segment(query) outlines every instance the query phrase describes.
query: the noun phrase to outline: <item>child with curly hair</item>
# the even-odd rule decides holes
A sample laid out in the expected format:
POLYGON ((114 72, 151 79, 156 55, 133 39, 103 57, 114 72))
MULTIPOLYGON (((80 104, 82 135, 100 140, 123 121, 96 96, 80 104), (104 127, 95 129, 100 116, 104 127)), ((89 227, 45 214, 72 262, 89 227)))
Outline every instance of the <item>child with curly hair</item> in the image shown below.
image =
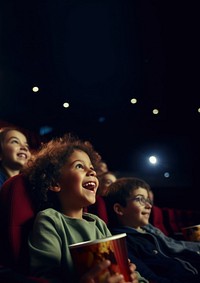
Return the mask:
MULTIPOLYGON (((111 235, 111 234, 105 223, 98 217, 92 214, 83 212, 84 208, 95 202, 97 188, 99 183, 96 174, 101 157, 93 148, 91 144, 69 135, 54 139, 45 144, 41 148, 24 170, 24 174, 28 179, 31 185, 30 193, 38 212, 34 224, 33 229, 29 237, 30 263, 32 274, 41 277, 47 278, 54 282, 72 282, 93 283, 97 274, 110 265, 110 261, 106 261, 101 263, 80 279, 77 277, 70 253, 69 245, 79 242, 103 238, 111 235)), ((134 264, 128 263, 128 258, 126 263, 130 265, 130 271, 132 282, 148 282, 139 279, 134 264)), ((124 282, 122 274, 116 274, 109 277, 105 282, 113 283, 124 282)))

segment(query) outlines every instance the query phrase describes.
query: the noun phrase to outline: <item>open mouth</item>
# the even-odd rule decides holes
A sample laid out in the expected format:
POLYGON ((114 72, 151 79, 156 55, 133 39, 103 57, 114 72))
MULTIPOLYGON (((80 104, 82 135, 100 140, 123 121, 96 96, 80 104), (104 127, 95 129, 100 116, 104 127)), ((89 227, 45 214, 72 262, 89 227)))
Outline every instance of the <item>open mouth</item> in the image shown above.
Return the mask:
POLYGON ((27 155, 24 153, 20 153, 16 155, 19 157, 25 159, 27 159, 27 155))
POLYGON ((143 212, 142 215, 148 217, 150 216, 150 213, 143 212))
POLYGON ((83 188, 88 189, 86 190, 94 191, 96 188, 96 183, 91 181, 83 184, 83 188))

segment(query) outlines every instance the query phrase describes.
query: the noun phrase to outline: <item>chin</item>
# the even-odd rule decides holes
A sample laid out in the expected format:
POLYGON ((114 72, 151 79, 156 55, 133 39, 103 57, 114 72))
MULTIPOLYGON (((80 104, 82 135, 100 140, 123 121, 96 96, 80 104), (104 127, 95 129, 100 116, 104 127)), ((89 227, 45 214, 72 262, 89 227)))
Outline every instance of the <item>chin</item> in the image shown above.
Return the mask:
POLYGON ((89 203, 92 204, 96 203, 96 197, 94 200, 89 203))
POLYGON ((149 222, 149 221, 143 221, 142 225, 140 226, 144 226, 150 223, 149 222))
POLYGON ((94 204, 96 201, 96 197, 95 199, 87 200, 87 206, 94 204))

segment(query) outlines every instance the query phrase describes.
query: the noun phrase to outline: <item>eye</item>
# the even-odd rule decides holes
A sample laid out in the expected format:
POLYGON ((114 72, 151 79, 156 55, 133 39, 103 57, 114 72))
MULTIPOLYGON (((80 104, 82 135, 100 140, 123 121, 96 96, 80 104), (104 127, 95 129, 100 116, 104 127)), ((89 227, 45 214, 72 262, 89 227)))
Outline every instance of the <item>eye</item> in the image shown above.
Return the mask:
POLYGON ((81 163, 77 163, 75 166, 75 168, 80 169, 84 169, 84 165, 81 163))
POLYGON ((14 143, 19 144, 19 141, 17 139, 13 139, 12 138, 11 143, 14 143))
POLYGON ((27 149, 31 149, 30 148, 29 144, 24 144, 24 148, 25 146, 27 149))
POLYGON ((139 202, 144 199, 143 198, 142 196, 138 196, 134 198, 136 199, 135 200, 138 202, 139 202))
POLYGON ((112 184, 112 181, 110 180, 104 180, 104 184, 108 186, 112 184))

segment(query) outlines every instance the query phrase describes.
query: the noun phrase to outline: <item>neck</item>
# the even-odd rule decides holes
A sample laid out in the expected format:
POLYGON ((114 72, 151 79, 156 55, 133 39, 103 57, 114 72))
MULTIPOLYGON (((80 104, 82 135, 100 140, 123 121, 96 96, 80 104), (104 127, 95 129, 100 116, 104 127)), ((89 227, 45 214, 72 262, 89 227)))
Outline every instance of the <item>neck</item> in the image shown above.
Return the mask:
POLYGON ((8 168, 9 167, 4 166, 5 173, 6 173, 8 177, 12 177, 19 174, 20 172, 20 170, 16 170, 8 168))
POLYGON ((138 232, 142 233, 146 233, 145 232, 142 227, 137 227, 139 228, 135 228, 138 232))
POLYGON ((73 218, 80 219, 84 218, 82 217, 83 215, 83 209, 77 210, 73 210, 65 208, 66 209, 62 209, 62 213, 67 216, 73 218))

